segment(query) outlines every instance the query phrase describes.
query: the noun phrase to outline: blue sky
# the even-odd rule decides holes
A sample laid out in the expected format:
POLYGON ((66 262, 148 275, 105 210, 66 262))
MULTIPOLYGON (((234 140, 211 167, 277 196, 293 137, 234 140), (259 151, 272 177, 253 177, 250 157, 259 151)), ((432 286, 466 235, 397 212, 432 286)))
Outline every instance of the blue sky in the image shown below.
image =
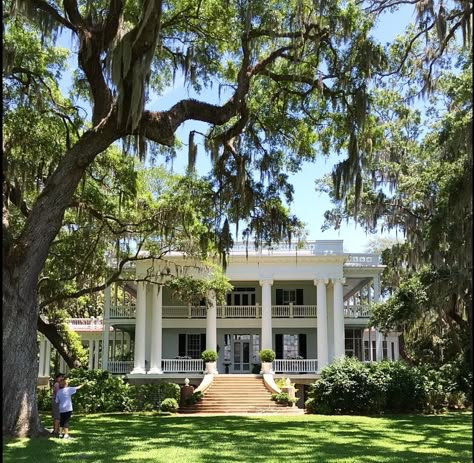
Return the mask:
MULTIPOLYGON (((294 187, 294 201, 290 206, 292 213, 299 217, 306 225, 308 233, 308 239, 344 239, 344 249, 349 252, 365 252, 368 243, 375 235, 367 236, 362 228, 350 222, 341 226, 340 230, 328 230, 322 233, 321 228, 324 221, 324 212, 332 207, 328 195, 315 192, 315 180, 326 174, 330 173, 335 163, 343 159, 343 153, 339 156, 335 154, 327 158, 321 157, 312 163, 305 163, 299 173, 290 175, 290 180, 294 187)), ((160 110, 167 109, 181 99, 191 97, 219 104, 217 88, 204 91, 198 96, 184 86, 184 79, 177 77, 174 87, 166 89, 162 96, 152 95, 146 107, 151 110, 160 110)), ((387 13, 380 17, 373 35, 383 43, 391 41, 397 34, 402 33, 408 23, 415 20, 413 5, 403 6, 398 13, 387 13)), ((189 130, 197 130, 204 133, 208 130, 206 124, 192 121, 184 124, 179 128, 176 135, 183 143, 187 143, 189 130)), ((205 151, 201 146, 198 150, 197 170, 201 175, 208 172, 210 164, 205 151)), ((173 162, 173 170, 180 173, 184 173, 187 163, 187 151, 186 146, 173 162)), ((70 90, 70 75, 65 75, 61 86, 63 90, 70 90)), ((60 37, 58 45, 70 48, 70 37, 60 37)), ((72 68, 77 61, 77 54, 71 54, 72 68)), ((395 233, 389 234, 384 233, 383 237, 391 236, 395 237, 395 233)), ((222 94, 220 102, 224 101, 226 95, 222 94)), ((196 137, 198 144, 200 140, 196 137)))

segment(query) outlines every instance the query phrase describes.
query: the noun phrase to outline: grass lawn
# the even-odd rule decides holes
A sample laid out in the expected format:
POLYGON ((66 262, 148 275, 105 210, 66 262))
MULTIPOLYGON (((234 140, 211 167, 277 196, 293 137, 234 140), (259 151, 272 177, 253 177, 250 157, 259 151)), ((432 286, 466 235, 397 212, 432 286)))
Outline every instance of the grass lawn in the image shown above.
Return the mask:
POLYGON ((409 415, 377 417, 302 415, 293 417, 279 416, 161 416, 150 413, 127 414, 74 415, 71 422, 71 440, 47 438, 4 440, 3 457, 5 462, 31 462, 35 463, 68 462, 168 462, 192 463, 241 462, 287 462, 307 463, 333 462, 422 463, 441 462, 472 462, 472 413, 453 413, 435 416, 417 416, 409 415))

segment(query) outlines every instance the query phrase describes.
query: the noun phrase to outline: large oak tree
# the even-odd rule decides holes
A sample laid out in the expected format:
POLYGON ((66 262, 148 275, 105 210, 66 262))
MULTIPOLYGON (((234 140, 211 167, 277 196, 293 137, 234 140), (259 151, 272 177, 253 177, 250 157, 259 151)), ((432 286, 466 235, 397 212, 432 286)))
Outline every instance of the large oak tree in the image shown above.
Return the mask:
MULTIPOLYGON (((36 406, 37 353, 36 333, 39 310, 37 284, 54 240, 63 225, 64 216, 82 179, 99 154, 120 140, 132 136, 141 155, 148 145, 173 147, 177 128, 190 120, 205 122, 209 128, 205 134, 191 133, 189 140, 189 160, 192 168, 196 154, 194 136, 203 136, 214 167, 209 180, 227 208, 222 221, 217 224, 218 245, 225 250, 230 244, 228 222, 250 219, 245 235, 256 237, 257 243, 270 241, 290 228, 291 222, 281 206, 280 194, 290 199, 292 191, 285 172, 297 170, 302 160, 313 160, 318 150, 328 154, 332 144, 347 148, 356 158, 368 150, 370 131, 367 121, 369 102, 367 91, 369 78, 384 68, 384 52, 369 36, 371 19, 351 2, 209 0, 199 1, 176 0, 169 2, 112 0, 108 2, 31 0, 14 2, 15 9, 3 2, 10 21, 30 21, 40 27, 45 40, 53 38, 58 29, 70 31, 74 39, 78 58, 76 74, 82 92, 90 97, 91 119, 81 125, 62 117, 62 122, 77 132, 59 153, 55 168, 46 175, 29 207, 25 209, 14 179, 5 176, 3 186, 4 209, 3 214, 3 434, 17 436, 36 435, 42 432, 36 406), (169 108, 152 111, 147 108, 149 90, 159 91, 171 83, 176 72, 182 72, 186 80, 197 92, 213 83, 216 94, 215 100, 182 99, 169 108), (19 232, 12 235, 10 219, 14 207, 21 209, 26 218, 19 232), (222 104, 216 103, 220 88, 226 88, 228 97, 222 104)), ((10 67, 16 50, 6 50, 4 73, 7 77, 14 72, 28 79, 28 71, 10 67)))

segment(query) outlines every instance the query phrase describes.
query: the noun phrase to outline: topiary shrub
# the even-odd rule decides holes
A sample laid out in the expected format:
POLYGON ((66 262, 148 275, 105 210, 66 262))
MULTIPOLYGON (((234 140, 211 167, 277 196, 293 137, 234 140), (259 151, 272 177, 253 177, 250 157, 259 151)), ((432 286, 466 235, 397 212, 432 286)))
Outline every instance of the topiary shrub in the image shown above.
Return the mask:
POLYGON ((270 363, 274 361, 275 357, 275 353, 273 350, 269 349, 264 349, 259 352, 259 356, 261 361, 266 363, 270 363))
POLYGON ((167 398, 161 402, 161 411, 168 412, 176 413, 178 411, 179 407, 178 402, 173 398, 167 398))
POLYGON ((202 359, 205 363, 216 362, 218 358, 218 355, 216 351, 212 350, 206 350, 201 353, 201 357, 202 359))

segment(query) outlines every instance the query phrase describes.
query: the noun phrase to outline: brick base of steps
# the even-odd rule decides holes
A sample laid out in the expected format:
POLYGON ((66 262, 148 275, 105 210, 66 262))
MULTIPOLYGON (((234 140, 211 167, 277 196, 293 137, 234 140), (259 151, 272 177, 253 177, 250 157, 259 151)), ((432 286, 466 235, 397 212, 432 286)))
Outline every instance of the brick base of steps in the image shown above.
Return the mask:
POLYGON ((203 396, 202 400, 192 405, 184 405, 180 407, 180 413, 187 414, 207 413, 210 414, 237 414, 258 413, 281 414, 302 414, 303 410, 293 407, 278 404, 271 399, 271 394, 264 385, 262 376, 254 375, 220 375, 215 377, 211 385, 203 396))

